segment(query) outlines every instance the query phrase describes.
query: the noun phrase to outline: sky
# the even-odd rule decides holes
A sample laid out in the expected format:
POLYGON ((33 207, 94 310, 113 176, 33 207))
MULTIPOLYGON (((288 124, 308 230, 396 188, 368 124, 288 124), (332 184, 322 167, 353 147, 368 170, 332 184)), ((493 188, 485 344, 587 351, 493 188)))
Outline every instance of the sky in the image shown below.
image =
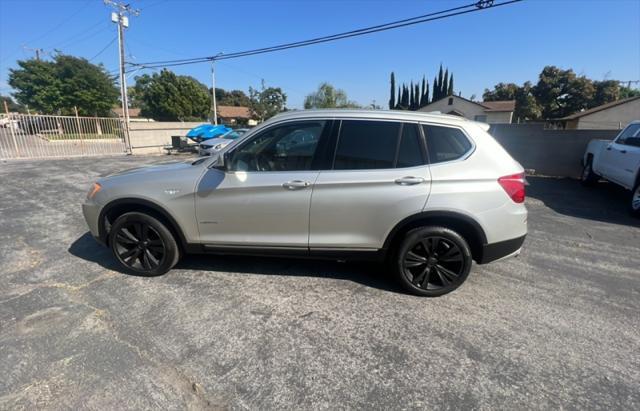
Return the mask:
MULTIPOLYGON (((440 63, 454 74, 455 91, 468 98, 474 95, 480 99, 484 90, 500 82, 535 82, 544 65, 555 65, 595 79, 640 80, 640 0, 526 0, 519 3, 385 32, 302 48, 218 62, 216 66, 216 87, 246 90, 259 87, 263 78, 267 86, 281 87, 287 95, 288 108, 301 108, 306 95, 326 81, 346 91, 350 99, 364 105, 375 103, 386 108, 389 97, 389 74, 394 71, 398 82, 420 81, 425 74, 431 83, 440 63)), ((141 10, 139 16, 130 18, 130 26, 125 32, 126 60, 139 63, 214 55, 263 47, 337 33, 468 4, 474 1, 414 0, 391 0, 257 1, 129 0, 130 5, 141 10)), ((118 60, 116 25, 110 22, 111 9, 100 0, 0 0, 0 94, 12 93, 7 83, 9 69, 16 66, 16 60, 33 58, 35 48, 42 48, 46 59, 57 50, 102 64, 110 71, 117 72, 118 60)), ((211 86, 210 64, 205 63, 170 68, 177 73, 192 76, 211 86)), ((135 81, 132 73, 129 84, 135 81)))

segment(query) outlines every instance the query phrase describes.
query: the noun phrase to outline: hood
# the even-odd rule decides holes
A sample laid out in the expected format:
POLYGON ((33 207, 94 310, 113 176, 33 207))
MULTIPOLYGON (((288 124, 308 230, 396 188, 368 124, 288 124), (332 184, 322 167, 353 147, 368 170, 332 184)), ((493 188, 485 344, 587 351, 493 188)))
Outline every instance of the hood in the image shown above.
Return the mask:
POLYGON ((177 172, 181 170, 188 169, 201 165, 204 159, 196 159, 195 161, 193 160, 176 162, 176 161, 157 164, 153 164, 145 166, 133 168, 101 176, 102 179, 108 179, 114 177, 149 174, 165 172, 177 172))

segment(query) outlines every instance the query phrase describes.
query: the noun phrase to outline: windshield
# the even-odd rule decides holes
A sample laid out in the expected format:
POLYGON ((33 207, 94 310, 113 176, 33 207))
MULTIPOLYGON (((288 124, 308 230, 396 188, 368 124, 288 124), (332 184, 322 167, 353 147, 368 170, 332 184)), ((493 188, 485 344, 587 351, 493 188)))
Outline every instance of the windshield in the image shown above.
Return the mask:
POLYGON ((240 137, 244 133, 238 130, 232 130, 220 136, 219 138, 225 139, 229 139, 234 140, 240 137))

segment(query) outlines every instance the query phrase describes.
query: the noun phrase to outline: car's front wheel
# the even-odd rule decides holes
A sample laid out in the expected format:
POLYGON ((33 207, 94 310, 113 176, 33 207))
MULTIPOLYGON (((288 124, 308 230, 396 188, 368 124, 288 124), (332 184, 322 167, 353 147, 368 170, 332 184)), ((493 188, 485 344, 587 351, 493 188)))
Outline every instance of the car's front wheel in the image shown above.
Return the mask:
POLYGON ((109 244, 115 257, 125 269, 135 274, 151 276, 164 274, 172 268, 178 261, 180 254, 176 241, 170 230, 160 221, 152 216, 138 212, 129 212, 118 217, 112 226, 109 235, 109 244))
POLYGON ((463 237, 453 230, 443 227, 421 227, 407 232, 397 251, 393 264, 397 279, 406 290, 414 294, 424 296, 439 296, 451 292, 460 286, 467 279, 472 263, 472 258, 469 246, 463 237))
POLYGON ((585 186, 590 186, 598 181, 598 176, 594 173, 592 165, 593 159, 589 156, 583 168, 581 179, 581 183, 585 186))

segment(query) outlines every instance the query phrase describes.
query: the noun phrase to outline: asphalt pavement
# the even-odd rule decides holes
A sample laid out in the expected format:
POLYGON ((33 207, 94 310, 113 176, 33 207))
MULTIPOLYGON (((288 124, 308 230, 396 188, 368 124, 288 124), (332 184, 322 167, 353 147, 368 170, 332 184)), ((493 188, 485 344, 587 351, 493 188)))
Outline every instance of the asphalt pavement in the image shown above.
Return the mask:
POLYGON ((88 233, 79 207, 90 185, 100 174, 164 160, 168 157, 120 157, 1 162, 0 172, 0 409, 446 409, 640 409, 640 221, 626 215, 626 192, 607 183, 588 189, 569 179, 529 178, 529 234, 520 257, 476 267, 461 289, 440 298, 420 298, 403 293, 379 265, 241 257, 189 256, 167 275, 149 278, 121 274, 109 251, 96 244, 88 233))

